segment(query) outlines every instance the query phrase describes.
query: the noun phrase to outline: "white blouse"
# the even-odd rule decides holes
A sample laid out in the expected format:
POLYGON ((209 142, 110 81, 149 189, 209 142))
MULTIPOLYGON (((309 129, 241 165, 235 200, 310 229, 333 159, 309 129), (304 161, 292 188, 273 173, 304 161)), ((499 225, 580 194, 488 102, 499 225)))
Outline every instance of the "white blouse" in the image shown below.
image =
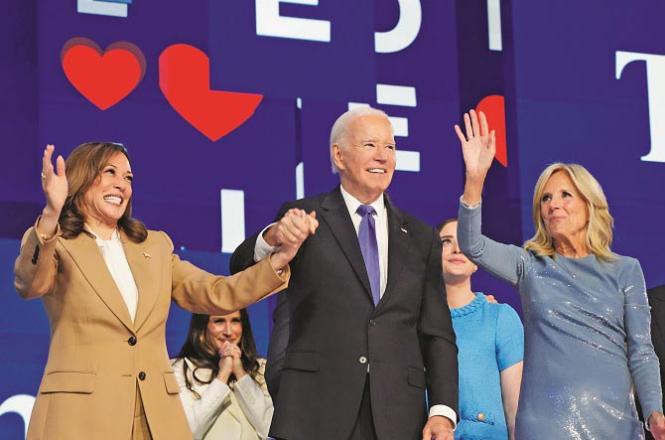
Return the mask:
MULTIPOLYGON (((180 388, 180 397, 195 440, 255 440, 267 438, 273 413, 273 404, 264 380, 265 359, 259 359, 259 373, 256 381, 248 374, 229 386, 216 378, 208 384, 203 384, 193 379, 192 372, 195 366, 189 359, 172 360, 175 376, 180 388), (201 397, 198 397, 187 388, 183 371, 183 362, 186 362, 188 367, 187 374, 193 389, 201 397)), ((200 367, 197 371, 197 377, 203 380, 209 380, 213 370, 200 367)))
POLYGON ((112 232, 111 239, 107 240, 103 240, 93 232, 90 228, 86 228, 94 237, 109 271, 127 307, 132 321, 135 319, 138 301, 138 290, 132 273, 128 263, 120 237, 116 229, 112 232))

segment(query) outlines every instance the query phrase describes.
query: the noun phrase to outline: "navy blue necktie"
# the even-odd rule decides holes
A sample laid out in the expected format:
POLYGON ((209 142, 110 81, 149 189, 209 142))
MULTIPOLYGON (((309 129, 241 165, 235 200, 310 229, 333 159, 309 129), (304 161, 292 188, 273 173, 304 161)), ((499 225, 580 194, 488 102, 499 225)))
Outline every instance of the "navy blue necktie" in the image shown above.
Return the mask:
POLYGON ((369 279, 374 305, 378 304, 380 297, 380 272, 378 248, 376 233, 375 221, 373 216, 376 212, 372 206, 366 205, 360 205, 356 211, 362 218, 359 228, 358 237, 361 250, 369 279))

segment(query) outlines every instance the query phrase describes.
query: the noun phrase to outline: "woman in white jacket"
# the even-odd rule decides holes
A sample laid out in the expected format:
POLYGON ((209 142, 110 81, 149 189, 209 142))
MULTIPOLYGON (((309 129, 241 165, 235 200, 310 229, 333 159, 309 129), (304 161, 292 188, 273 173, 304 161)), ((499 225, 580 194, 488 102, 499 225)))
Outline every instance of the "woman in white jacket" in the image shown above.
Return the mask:
POLYGON ((173 363, 174 373, 180 387, 180 395, 194 439, 217 440, 254 440, 267 438, 273 412, 273 404, 264 380, 265 359, 258 358, 247 311, 243 310, 221 316, 193 315, 186 341, 173 363))

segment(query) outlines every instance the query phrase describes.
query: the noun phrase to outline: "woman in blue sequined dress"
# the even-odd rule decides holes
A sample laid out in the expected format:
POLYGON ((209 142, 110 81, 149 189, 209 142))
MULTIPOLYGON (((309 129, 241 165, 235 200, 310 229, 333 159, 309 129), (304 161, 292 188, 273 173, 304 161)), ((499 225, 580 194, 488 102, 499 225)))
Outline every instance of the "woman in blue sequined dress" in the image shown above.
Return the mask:
POLYGON ((525 327, 525 353, 523 377, 516 424, 516 439, 521 440, 631 440, 644 438, 643 428, 637 417, 633 395, 635 389, 652 433, 657 440, 665 439, 665 418, 662 413, 661 391, 658 362, 650 339, 650 319, 644 280, 639 263, 636 259, 615 254, 610 250, 613 223, 603 191, 597 181, 581 165, 556 163, 546 168, 536 184, 533 201, 533 217, 536 233, 522 248, 493 241, 481 234, 481 192, 495 152, 494 132, 489 131, 485 116, 472 111, 464 116, 466 134, 456 125, 455 130, 461 142, 466 170, 464 193, 460 202, 458 233, 461 250, 474 262, 518 287, 522 299, 525 327))

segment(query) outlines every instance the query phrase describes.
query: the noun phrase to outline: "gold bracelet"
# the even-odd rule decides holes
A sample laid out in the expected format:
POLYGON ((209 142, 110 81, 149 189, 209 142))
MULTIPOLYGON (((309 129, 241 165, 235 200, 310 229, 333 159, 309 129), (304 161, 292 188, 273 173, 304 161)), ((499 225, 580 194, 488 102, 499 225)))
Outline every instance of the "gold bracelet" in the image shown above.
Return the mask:
POLYGON ((56 231, 53 233, 49 235, 41 233, 38 232, 38 235, 41 240, 45 242, 51 239, 55 236, 57 232, 57 228, 56 227, 56 231))

